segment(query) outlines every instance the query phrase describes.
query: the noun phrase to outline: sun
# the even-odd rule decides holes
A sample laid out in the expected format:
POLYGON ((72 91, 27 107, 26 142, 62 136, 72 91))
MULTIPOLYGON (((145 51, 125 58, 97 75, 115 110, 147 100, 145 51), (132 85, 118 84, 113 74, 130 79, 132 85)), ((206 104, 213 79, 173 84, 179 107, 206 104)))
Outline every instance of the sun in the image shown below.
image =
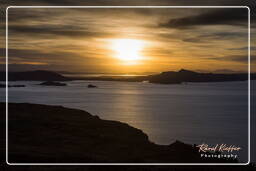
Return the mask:
POLYGON ((115 52, 115 57, 123 61, 129 62, 133 62, 133 63, 141 59, 142 59, 141 52, 141 51, 143 48, 143 41, 135 39, 114 39, 113 42, 112 47, 115 52))

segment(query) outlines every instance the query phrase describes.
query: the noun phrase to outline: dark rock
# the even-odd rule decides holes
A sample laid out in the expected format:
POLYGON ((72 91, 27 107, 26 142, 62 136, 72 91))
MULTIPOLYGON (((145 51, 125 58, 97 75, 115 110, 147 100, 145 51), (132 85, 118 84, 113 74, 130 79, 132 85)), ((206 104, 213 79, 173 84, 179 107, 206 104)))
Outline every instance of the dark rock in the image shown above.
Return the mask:
POLYGON ((8 85, 8 87, 25 87, 25 85, 8 85))
POLYGON ((97 88, 97 86, 90 84, 86 87, 91 88, 97 88))
POLYGON ((41 83, 38 85, 51 86, 65 86, 68 84, 64 83, 56 82, 51 81, 47 81, 42 83, 41 83))

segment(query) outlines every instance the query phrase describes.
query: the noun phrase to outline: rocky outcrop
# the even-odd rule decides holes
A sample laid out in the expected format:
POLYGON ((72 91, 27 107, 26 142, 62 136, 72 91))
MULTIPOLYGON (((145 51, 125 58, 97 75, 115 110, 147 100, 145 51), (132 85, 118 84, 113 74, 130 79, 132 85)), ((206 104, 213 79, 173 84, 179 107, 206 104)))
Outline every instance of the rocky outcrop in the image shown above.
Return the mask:
MULTIPOLYGON (((178 141, 170 145, 160 145, 150 142, 147 135, 137 128, 132 127, 127 124, 116 121, 103 120, 86 112, 81 110, 65 108, 61 106, 52 106, 36 104, 20 103, 8 103, 8 110, 8 124, 9 162, 14 163, 23 162, 21 163, 48 162, 59 163, 66 162, 70 163, 111 162, 146 162, 153 163, 198 162, 236 162, 235 160, 211 159, 201 158, 197 148, 190 145, 178 141)), ((0 111, 5 111, 5 103, 0 103, 0 111)))
POLYGON ((97 88, 97 86, 92 84, 90 84, 86 87, 91 88, 97 88))

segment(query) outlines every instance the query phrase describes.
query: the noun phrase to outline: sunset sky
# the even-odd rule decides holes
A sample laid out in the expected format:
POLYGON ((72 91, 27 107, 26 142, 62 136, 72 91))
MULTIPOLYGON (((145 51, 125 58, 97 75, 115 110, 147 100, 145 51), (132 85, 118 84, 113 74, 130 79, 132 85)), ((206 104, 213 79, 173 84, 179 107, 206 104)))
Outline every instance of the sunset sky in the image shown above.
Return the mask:
MULTIPOLYGON (((32 70, 39 69, 70 72, 99 73, 116 73, 135 74, 153 73, 171 70, 178 70, 183 68, 200 71, 212 71, 210 72, 234 70, 235 71, 247 71, 248 49, 248 12, 247 8, 239 9, 175 9, 171 8, 161 9, 155 9, 151 8, 143 9, 136 9, 132 8, 128 9, 85 9, 36 9, 28 8, 22 9, 10 8, 8 12, 9 24, 9 62, 11 70, 32 70)), ((4 58, 0 58, 1 65, 4 63, 4 58)), ((255 61, 253 57, 252 66, 255 66, 255 61)), ((252 52, 256 51, 252 46, 252 52)))

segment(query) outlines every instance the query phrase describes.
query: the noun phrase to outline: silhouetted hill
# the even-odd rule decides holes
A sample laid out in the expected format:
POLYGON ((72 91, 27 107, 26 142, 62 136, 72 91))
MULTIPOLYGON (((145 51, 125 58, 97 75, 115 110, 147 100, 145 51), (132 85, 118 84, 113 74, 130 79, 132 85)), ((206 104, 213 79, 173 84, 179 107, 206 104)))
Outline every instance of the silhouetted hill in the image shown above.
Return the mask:
MULTIPOLYGON (((212 158, 202 158, 199 153, 197 147, 177 141, 169 145, 158 145, 150 142, 147 135, 140 130, 132 127, 127 124, 116 121, 103 120, 86 112, 81 110, 65 108, 61 106, 54 106, 23 103, 8 103, 9 123, 8 138, 9 162, 12 163, 20 162, 25 163, 55 162, 57 163, 66 162, 70 163, 75 162, 83 162, 87 163, 92 162, 235 162, 237 160, 212 158)), ((5 111, 5 103, 0 103, 0 111, 5 111)))
POLYGON ((43 82, 38 85, 49 86, 66 86, 67 84, 66 83, 62 83, 53 81, 45 81, 47 82, 43 82))
MULTIPOLYGON (((36 71, 18 72, 9 72, 8 75, 8 80, 11 81, 67 81, 71 79, 66 77, 65 77, 60 74, 59 74, 55 72, 49 71, 38 70, 36 71)), ((5 73, 6 72, 0 72, 0 81, 5 81, 6 78, 5 73)))
MULTIPOLYGON (((184 82, 216 82, 235 81, 244 81, 248 80, 248 75, 247 73, 227 74, 222 74, 204 73, 200 73, 183 69, 179 70, 181 71, 175 72, 173 71, 163 72, 159 74, 155 75, 148 76, 148 81, 152 83, 171 84, 178 84, 184 82)), ((255 74, 251 74, 251 79, 255 79, 255 74)))
MULTIPOLYGON (((110 76, 88 77, 72 77, 73 80, 91 80, 112 81, 119 81, 134 82, 138 82, 147 81, 151 83, 166 84, 179 84, 185 82, 216 82, 237 81, 244 81, 248 80, 248 74, 246 73, 226 73, 228 74, 221 73, 223 74, 217 73, 203 73, 191 71, 189 70, 181 69, 181 70, 177 72, 173 71, 161 72, 163 73, 153 75, 143 76, 134 76, 130 77, 118 76, 110 76)), ((251 80, 255 80, 256 79, 256 75, 255 73, 251 73, 251 80)))
MULTIPOLYGON (((90 80, 113 81, 119 81, 134 82, 138 82, 147 81, 151 83, 168 84, 177 84, 185 82, 214 82, 237 81, 244 81, 248 80, 248 73, 232 73, 228 74, 210 73, 203 73, 182 69, 177 72, 173 71, 169 71, 154 75, 142 76, 131 76, 127 77, 123 76, 109 76, 87 77, 67 77, 55 72, 49 71, 43 71, 37 70, 39 71, 17 72, 9 72, 8 79, 9 77, 9 81, 59 81, 80 80, 90 80)), ((0 72, 0 81, 5 81, 5 72, 0 72)), ((251 72, 251 80, 256 80, 256 74, 251 72)))

